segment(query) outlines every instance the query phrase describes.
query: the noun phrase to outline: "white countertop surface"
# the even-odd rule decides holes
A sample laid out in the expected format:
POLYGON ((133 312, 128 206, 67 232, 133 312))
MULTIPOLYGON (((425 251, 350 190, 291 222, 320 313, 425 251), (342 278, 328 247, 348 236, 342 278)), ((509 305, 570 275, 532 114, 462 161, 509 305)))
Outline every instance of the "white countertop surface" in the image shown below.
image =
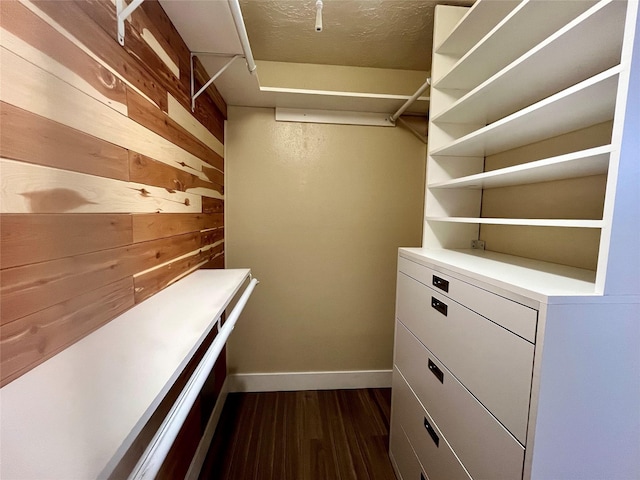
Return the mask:
POLYGON ((248 269, 230 270, 198 270, 146 300, 0 390, 0 477, 7 480, 20 479, 44 479, 85 480, 98 477, 113 458, 123 455, 183 369, 250 273, 248 269))

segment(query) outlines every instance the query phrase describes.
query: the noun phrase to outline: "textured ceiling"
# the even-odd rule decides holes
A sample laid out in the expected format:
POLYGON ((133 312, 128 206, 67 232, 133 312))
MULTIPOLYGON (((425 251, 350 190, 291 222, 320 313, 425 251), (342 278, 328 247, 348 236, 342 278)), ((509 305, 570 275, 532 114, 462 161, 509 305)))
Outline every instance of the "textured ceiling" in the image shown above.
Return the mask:
POLYGON ((322 32, 315 32, 315 0, 240 0, 243 15, 254 57, 259 60, 338 65, 430 71, 434 4, 439 3, 458 5, 470 5, 474 1, 466 0, 441 1, 435 0, 324 0, 322 32))

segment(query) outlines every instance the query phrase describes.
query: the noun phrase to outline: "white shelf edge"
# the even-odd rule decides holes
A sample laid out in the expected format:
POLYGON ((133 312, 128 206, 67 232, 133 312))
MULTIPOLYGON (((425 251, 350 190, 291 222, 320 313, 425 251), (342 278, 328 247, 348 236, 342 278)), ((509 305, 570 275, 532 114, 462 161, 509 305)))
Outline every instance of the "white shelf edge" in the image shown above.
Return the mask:
POLYGON ((588 298, 602 295, 596 291, 595 278, 595 271, 573 267, 486 250, 426 248, 401 248, 400 255, 423 264, 433 264, 437 270, 443 269, 459 275, 481 281, 500 289, 494 293, 510 292, 547 303, 561 303, 568 296, 573 304, 577 295, 588 298))
POLYGON ((475 217, 433 217, 427 216, 424 220, 429 221, 452 223, 479 224, 510 225, 515 226, 542 226, 568 228, 604 228, 604 220, 561 219, 533 219, 511 218, 497 218, 475 217))
POLYGON ((435 49, 435 53, 449 55, 463 54, 464 50, 470 48, 480 40, 500 22, 502 18, 514 9, 521 0, 509 0, 497 1, 479 0, 472 5, 468 11, 453 28, 449 36, 442 41, 435 49), (460 43, 460 35, 465 35, 464 43, 469 44, 469 47, 453 48, 453 44, 460 43), (473 33, 469 33, 470 29, 473 33))
MULTIPOLYGON (((588 79, 499 120, 459 138, 448 144, 435 149, 431 152, 431 156, 484 156, 508 150, 517 146, 541 140, 546 137, 533 136, 533 140, 523 143, 519 140, 514 142, 506 143, 507 146, 501 149, 485 149, 464 154, 454 151, 476 141, 484 140, 488 137, 500 135, 500 136, 515 137, 511 135, 506 135, 503 130, 513 128, 513 124, 518 121, 528 120, 536 115, 544 114, 546 109, 550 109, 562 102, 568 102, 582 95, 586 95, 593 99, 601 101, 603 97, 602 93, 611 93, 609 89, 602 87, 606 82, 619 75, 622 66, 618 65, 588 79), (605 92, 598 92, 599 87, 605 92)), ((551 116, 547 115, 544 117, 552 117, 545 122, 546 129, 555 131, 557 126, 567 125, 568 119, 556 114, 551 116)), ((576 114, 569 109, 563 108, 564 114, 571 113, 570 117, 579 120, 578 128, 571 127, 555 134, 556 135, 589 126, 583 114, 576 114)), ((595 102, 581 102, 577 104, 587 109, 593 106, 595 102)), ((610 95, 612 103, 608 101, 607 106, 613 108, 615 101, 615 95, 610 95)), ((601 119, 590 124, 600 123, 605 120, 601 119)))
POLYGON ((546 181, 560 180, 568 178, 577 178, 607 173, 610 153, 614 150, 611 145, 603 146, 571 153, 492 171, 467 176, 446 181, 429 184, 427 188, 434 189, 465 188, 492 188, 539 183, 546 181))
POLYGON ((474 71, 478 71, 478 67, 487 64, 487 59, 492 59, 493 63, 504 64, 499 69, 524 53, 552 34, 564 24, 584 12, 575 13, 575 6, 581 2, 555 2, 555 5, 545 2, 524 0, 512 10, 489 32, 452 66, 450 70, 437 80, 433 86, 440 89, 454 89, 469 90, 492 75, 482 79, 474 78, 471 82, 472 86, 459 84, 461 77, 469 82, 469 72, 460 73, 461 70, 469 70, 472 66, 474 71), (495 44, 502 45, 508 44, 508 38, 515 32, 520 32, 515 43, 512 36, 511 49, 499 49, 500 57, 496 57, 495 44), (521 53, 514 53, 512 49, 514 45, 520 45, 521 53), (539 25, 547 25, 547 29, 541 29, 539 25), (560 10, 553 10, 552 5, 560 10), (546 19, 546 23, 539 23, 546 19), (488 56, 488 51, 493 53, 488 56), (529 45, 528 49, 523 45, 529 45))
MULTIPOLYGON (((530 65, 536 62, 548 68, 548 59, 550 55, 554 55, 557 63, 562 63, 562 69, 572 69, 572 62, 579 66, 585 61, 585 57, 577 56, 558 55, 558 51, 562 49, 562 42, 571 44, 574 35, 579 35, 583 29, 593 33, 593 27, 590 23, 596 22, 610 38, 609 32, 612 28, 602 26, 601 15, 611 15, 611 20, 624 22, 624 6, 618 2, 606 3, 602 2, 595 5, 584 13, 502 69, 460 98, 445 110, 439 113, 431 120, 435 123, 457 122, 452 116, 464 116, 470 108, 469 104, 476 103, 481 96, 486 96, 488 92, 500 92, 495 94, 504 104, 504 91, 499 83, 515 83, 519 85, 517 92, 526 91, 528 86, 523 84, 520 79, 510 81, 510 77, 520 75, 522 70, 541 70, 538 65, 530 65), (615 8, 620 8, 621 18, 617 18, 608 12, 615 8)), ((597 47, 607 49, 601 38, 591 33, 588 38, 597 47)), ((592 49, 582 44, 581 53, 592 59, 593 55, 592 49)), ((469 123, 492 116, 484 112, 484 116, 476 114, 469 123)), ((536 77, 526 78, 534 84, 540 83, 536 77)), ((616 48, 618 52, 621 47, 621 37, 616 48)), ((495 102, 488 101, 489 106, 495 102)))

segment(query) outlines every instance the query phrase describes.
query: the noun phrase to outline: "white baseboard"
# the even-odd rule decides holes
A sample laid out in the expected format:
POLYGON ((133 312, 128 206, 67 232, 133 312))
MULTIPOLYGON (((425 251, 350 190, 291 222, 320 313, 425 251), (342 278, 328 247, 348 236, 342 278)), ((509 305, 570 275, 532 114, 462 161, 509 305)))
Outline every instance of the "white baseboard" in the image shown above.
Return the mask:
POLYGON ((199 476, 212 440, 229 392, 229 378, 226 377, 218 397, 205 429, 204 433, 200 441, 189 468, 185 476, 185 480, 197 480, 199 476))
POLYGON ((391 387, 392 379, 392 370, 372 370, 370 371, 340 371, 318 372, 289 372, 267 373, 231 374, 226 378, 229 384, 229 392, 257 392, 280 391, 322 390, 333 389, 385 388, 391 387))

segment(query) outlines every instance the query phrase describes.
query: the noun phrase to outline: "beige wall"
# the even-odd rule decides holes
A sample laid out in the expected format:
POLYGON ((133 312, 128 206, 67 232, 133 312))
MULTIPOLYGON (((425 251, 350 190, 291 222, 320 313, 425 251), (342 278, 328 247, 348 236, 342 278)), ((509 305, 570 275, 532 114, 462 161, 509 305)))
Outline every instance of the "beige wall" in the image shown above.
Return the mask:
POLYGON ((398 246, 419 246, 421 242, 425 157, 425 145, 401 128, 308 124, 275 122, 273 109, 230 107, 226 140, 226 235, 228 267, 250 267, 260 282, 245 310, 228 345, 228 363, 230 372, 334 371, 391 369, 392 363, 396 255, 398 246))

